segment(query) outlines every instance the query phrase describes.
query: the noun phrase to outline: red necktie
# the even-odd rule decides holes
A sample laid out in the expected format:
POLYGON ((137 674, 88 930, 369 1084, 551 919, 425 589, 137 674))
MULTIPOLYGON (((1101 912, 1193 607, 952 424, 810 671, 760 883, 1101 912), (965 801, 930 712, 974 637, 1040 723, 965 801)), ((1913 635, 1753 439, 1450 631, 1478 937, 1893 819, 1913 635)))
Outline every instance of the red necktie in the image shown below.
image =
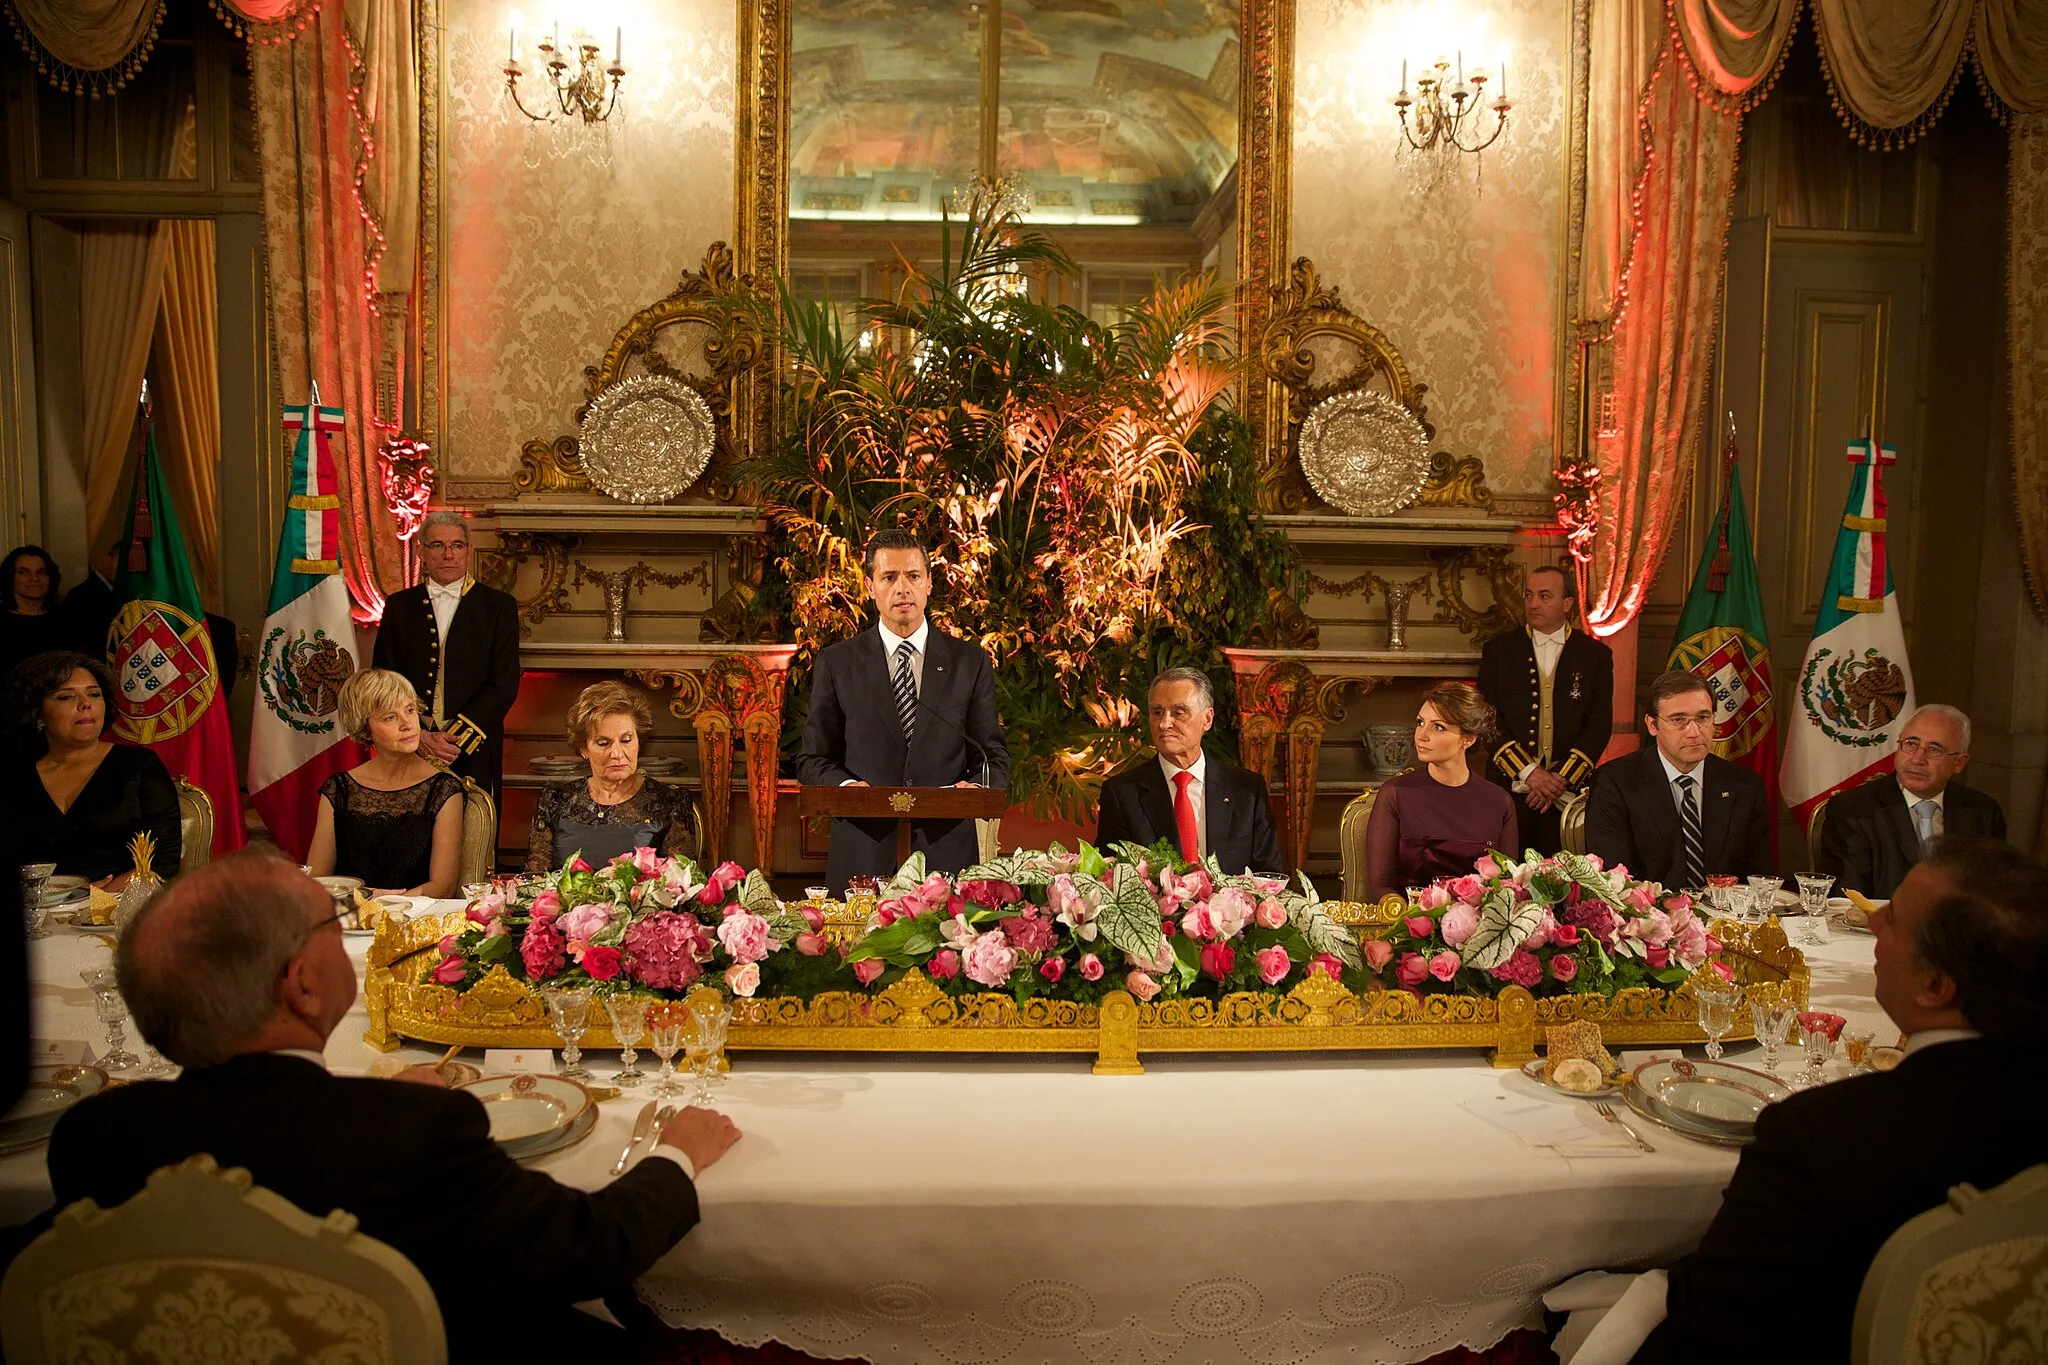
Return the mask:
POLYGON ((1192 863, 1200 862, 1200 845, 1194 810, 1187 790, 1194 779, 1191 771, 1183 770, 1174 775, 1175 784, 1174 811, 1179 844, 1184 858, 1192 863))

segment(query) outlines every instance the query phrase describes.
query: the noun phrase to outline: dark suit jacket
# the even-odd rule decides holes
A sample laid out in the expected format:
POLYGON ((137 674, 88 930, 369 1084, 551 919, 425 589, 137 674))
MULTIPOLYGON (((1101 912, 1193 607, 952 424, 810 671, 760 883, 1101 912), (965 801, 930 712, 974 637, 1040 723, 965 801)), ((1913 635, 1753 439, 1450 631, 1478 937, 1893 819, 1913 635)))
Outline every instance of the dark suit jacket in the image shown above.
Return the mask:
MULTIPOLYGON (((1225 874, 1290 870, 1283 863, 1265 780, 1259 775, 1207 756, 1204 778, 1205 796, 1204 822, 1207 845, 1225 874)), ((1118 840, 1148 846, 1162 839, 1178 842, 1172 794, 1156 755, 1103 783, 1095 845, 1105 848, 1118 840)))
MULTIPOLYGON (((1514 797, 1521 846, 1553 854, 1561 846, 1558 811, 1535 813, 1512 787, 1523 767, 1539 758, 1540 682, 1533 641, 1526 627, 1488 639, 1483 646, 1477 688, 1496 709, 1500 733, 1484 766, 1485 774, 1514 797)), ((1590 779, 1612 734, 1613 661, 1609 646, 1575 627, 1562 647, 1552 685, 1552 740, 1549 767, 1576 790, 1590 779)))
POLYGON ((533 1336, 574 1331, 569 1304, 626 1288, 697 1223, 695 1186, 677 1164, 647 1158, 606 1189, 587 1195, 518 1165, 490 1141, 484 1107, 470 1096, 406 1082, 338 1077, 301 1058, 264 1053, 106 1092, 65 1114, 52 1136, 47 1163, 59 1208, 85 1196, 108 1208, 140 1191, 152 1171, 204 1151, 222 1167, 246 1167, 256 1182, 316 1217, 339 1207, 357 1216, 362 1231, 405 1254, 437 1291, 454 1360, 486 1358, 481 1337, 514 1348, 500 1360, 539 1358, 533 1336), (534 1334, 508 1344, 500 1330, 534 1334))
POLYGON ((2048 1157, 2048 1108, 2021 1078, 2038 1062, 2038 1050, 2013 1043, 1977 1040, 1940 1043, 1908 1056, 1895 1071, 1851 1078, 1793 1096, 1763 1111, 1754 1145, 1744 1150, 1717 1215, 1695 1251, 1670 1270, 1666 1317, 1634 1358, 1638 1365, 1720 1364, 1743 1359, 1847 1365, 1855 1303, 1863 1278, 1884 1240, 1912 1217, 1940 1205, 1957 1182, 1987 1190, 2048 1157))
MULTIPOLYGON (((932 628, 928 634, 920 684, 921 705, 910 743, 906 745, 896 709, 894 689, 878 626, 821 650, 813 667, 811 699, 801 749, 790 765, 801 784, 833 787, 855 779, 877 786, 948 786, 963 780, 982 781, 982 761, 962 735, 971 736, 988 753, 987 787, 1006 788, 1010 763, 996 706, 992 664, 982 648, 932 628)), ((833 824, 827 879, 834 891, 842 891, 853 874, 889 875, 897 869, 895 821, 838 819, 833 824)), ((933 820, 914 824, 913 849, 924 849, 930 871, 959 871, 979 860, 973 821, 933 820)))
MULTIPOLYGON (((1589 798, 1586 823, 1586 850, 1601 857, 1608 866, 1624 863, 1634 876, 1680 889, 1685 879, 1678 812, 1654 742, 1635 752, 1615 759, 1597 769, 1589 798)), ((1707 874, 1774 875, 1770 846, 1771 809, 1763 780, 1753 772, 1710 754, 1699 769, 1704 865, 1707 874)))
MULTIPOLYGON (((1889 899, 1912 866, 1920 860, 1919 837, 1897 776, 1886 774, 1831 798, 1826 805, 1818 869, 1835 877, 1839 887, 1853 889, 1873 899, 1889 899)), ((2005 839, 2006 827, 2002 808, 1995 799, 1952 781, 1943 794, 1944 834, 2005 839)))
POLYGON ((471 777, 498 799, 505 718, 518 695, 521 679, 517 601, 509 594, 482 584, 471 585, 450 621, 448 640, 442 642, 426 588, 422 583, 390 595, 373 649, 372 666, 402 673, 418 692, 423 717, 433 714, 436 684, 445 657, 445 695, 442 699, 443 729, 464 755, 452 768, 458 775, 471 777))

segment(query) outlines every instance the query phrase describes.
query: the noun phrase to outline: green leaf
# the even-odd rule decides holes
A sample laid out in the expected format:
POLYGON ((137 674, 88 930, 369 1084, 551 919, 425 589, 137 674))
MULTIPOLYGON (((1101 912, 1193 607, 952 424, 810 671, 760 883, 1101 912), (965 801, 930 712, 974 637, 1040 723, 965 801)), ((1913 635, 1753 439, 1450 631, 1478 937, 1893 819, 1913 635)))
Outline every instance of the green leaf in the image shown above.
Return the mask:
POLYGON ((1184 936, 1176 936, 1172 941, 1176 976, 1182 989, 1192 985, 1200 974, 1200 944, 1184 936))
POLYGON ((1101 852, 1091 843, 1084 841, 1080 847, 1077 871, 1089 877, 1099 879, 1104 875, 1108 867, 1107 861, 1101 852))
POLYGON ((1289 898, 1289 921, 1315 953, 1326 953, 1336 957, 1348 967, 1355 969, 1362 967, 1362 959, 1356 939, 1324 911, 1319 902, 1289 898))
POLYGON ((919 888, 927 878, 926 855, 922 849, 913 852, 881 890, 882 897, 901 896, 919 888))
POLYGON ((1096 922, 1100 936, 1112 946, 1141 961, 1155 961, 1165 943, 1157 901, 1132 864, 1120 862, 1114 866, 1096 922))
POLYGON ((779 902, 767 877, 760 869, 756 868, 747 873, 738 890, 738 898, 741 905, 752 913, 771 918, 781 912, 779 902))
POLYGON ((942 921, 936 916, 916 916, 869 932, 849 949, 845 957, 848 962, 879 958, 900 966, 912 966, 937 950, 943 941, 940 929, 942 921))
POLYGON ((1465 965, 1480 970, 1488 970, 1501 966, 1531 937, 1542 922, 1545 906, 1537 901, 1516 902, 1510 885, 1501 885, 1490 892, 1482 904, 1478 926, 1460 950, 1465 965))
POLYGON ((510 933, 484 939, 475 946, 470 955, 477 959, 489 962, 512 955, 516 946, 514 938, 510 933))
POLYGON ((956 885, 970 881, 983 880, 1007 882, 1020 886, 1041 886, 1049 883, 1052 875, 1048 870, 1041 855, 1018 852, 985 860, 957 874, 954 879, 956 885))

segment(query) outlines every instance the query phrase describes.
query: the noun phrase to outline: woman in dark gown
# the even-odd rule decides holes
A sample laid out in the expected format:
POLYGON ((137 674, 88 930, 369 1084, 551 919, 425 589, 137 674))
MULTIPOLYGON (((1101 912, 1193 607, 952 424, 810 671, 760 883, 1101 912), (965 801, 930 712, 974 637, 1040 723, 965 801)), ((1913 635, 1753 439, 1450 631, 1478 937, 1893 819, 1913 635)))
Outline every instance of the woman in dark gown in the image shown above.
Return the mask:
POLYGON ((409 681, 395 672, 372 669, 356 673, 343 685, 337 704, 339 724, 360 742, 372 746, 373 756, 358 768, 331 776, 320 789, 320 803, 308 864, 313 874, 358 877, 372 890, 446 898, 455 895, 460 853, 463 805, 461 780, 419 755, 418 699, 409 681))
POLYGON ((152 750, 103 739, 113 681, 105 664, 79 653, 52 650, 24 660, 8 683, 9 717, 17 756, 11 761, 0 801, 24 854, 56 865, 57 874, 81 876, 114 890, 124 887, 133 864, 128 844, 137 833, 148 831, 154 839, 153 869, 161 876, 174 876, 183 857, 179 808, 172 777, 152 750))
MULTIPOLYGON (((0 563, 0 628, 0 683, 4 683, 18 665, 36 654, 75 647, 69 620, 57 611, 62 574, 55 560, 38 545, 21 545, 10 551, 0 563)), ((96 656, 103 652, 103 646, 88 651, 96 656)))
POLYGON ((587 687, 568 711, 566 740, 590 764, 590 776, 551 784, 542 790, 531 825, 527 871, 537 873, 552 871, 578 852, 594 867, 637 847, 651 847, 665 857, 698 857, 686 793, 653 779, 639 769, 640 745, 652 730, 653 714, 645 695, 621 683, 607 680, 587 687))
POLYGON ((1494 730, 1495 713, 1474 686, 1446 681, 1431 687, 1424 695, 1416 719, 1415 746, 1420 766, 1381 785, 1366 831, 1368 883, 1372 900, 1473 871, 1475 860, 1490 850, 1504 850, 1514 857, 1517 825, 1511 797, 1468 765, 1468 750, 1494 730))

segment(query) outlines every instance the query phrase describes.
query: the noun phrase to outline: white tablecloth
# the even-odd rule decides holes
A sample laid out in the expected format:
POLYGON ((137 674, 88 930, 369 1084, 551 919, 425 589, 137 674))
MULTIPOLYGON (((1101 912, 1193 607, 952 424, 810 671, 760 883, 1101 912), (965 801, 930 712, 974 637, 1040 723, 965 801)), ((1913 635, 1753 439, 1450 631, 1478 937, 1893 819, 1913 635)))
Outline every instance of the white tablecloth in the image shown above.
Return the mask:
MULTIPOLYGON (((1460 1344, 1480 1348, 1537 1319, 1541 1290, 1583 1269, 1663 1264, 1692 1246, 1714 1213, 1735 1155, 1639 1123, 1658 1151, 1633 1158, 1569 1159, 1531 1147, 1459 1106, 1532 1084, 1466 1053, 1146 1059, 1143 1077, 1094 1077, 1085 1058, 811 1058, 739 1054, 717 1101, 746 1135, 699 1183, 704 1222, 641 1281, 641 1293, 671 1324, 709 1327, 745 1345, 773 1339, 817 1355, 954 1365, 976 1362, 1408 1362, 1460 1344)), ((64 932, 31 946, 38 1037, 102 1039, 77 971, 108 960, 104 945, 64 932)), ((1892 1036, 1871 999, 1871 937, 1838 931, 1829 947, 1809 950, 1815 1003, 1892 1036)), ((568 1184, 595 1189, 622 1145, 645 1092, 607 1105, 594 1137, 538 1164, 568 1184)), ((0 1221, 19 1221, 49 1204, 49 1185, 40 1153, 0 1159, 0 1221)), ((332 1038, 326 1056, 337 1072, 371 1065, 360 1007, 332 1038)), ((401 1061, 432 1060, 438 1049, 406 1047, 401 1061)))

